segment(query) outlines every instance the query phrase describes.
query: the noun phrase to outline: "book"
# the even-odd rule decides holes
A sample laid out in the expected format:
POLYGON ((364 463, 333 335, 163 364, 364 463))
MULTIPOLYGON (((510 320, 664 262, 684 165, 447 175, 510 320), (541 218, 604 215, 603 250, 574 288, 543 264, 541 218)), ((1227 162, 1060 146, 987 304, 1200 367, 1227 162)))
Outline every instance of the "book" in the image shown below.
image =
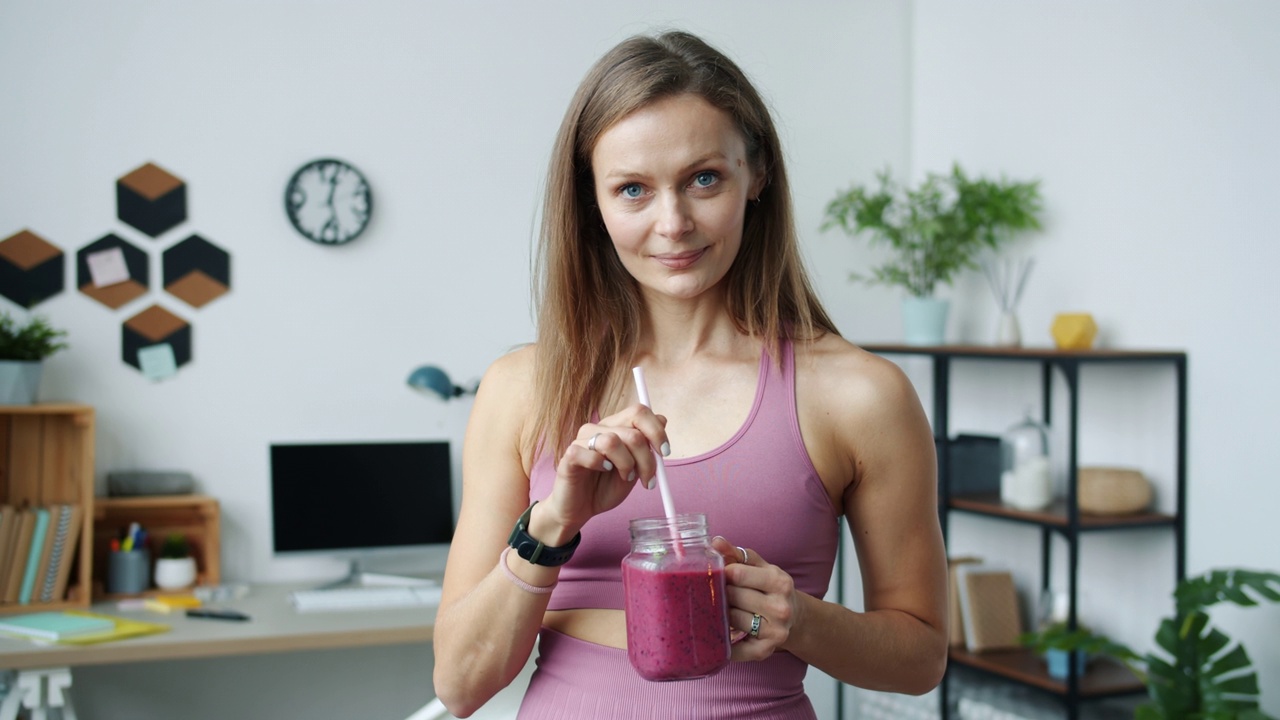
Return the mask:
POLYGON ((69 504, 59 504, 51 507, 49 538, 35 585, 33 600, 38 602, 47 603, 62 598, 55 593, 60 568, 72 548, 68 547, 68 539, 71 533, 74 520, 74 506, 69 504))
POLYGON ((164 632, 170 629, 169 625, 82 611, 66 611, 66 614, 106 620, 112 622, 112 628, 103 631, 88 633, 67 637, 57 641, 61 644, 78 645, 88 645, 164 632))
POLYGON ((34 589, 35 579, 38 572, 40 559, 43 553, 49 518, 49 512, 47 508, 38 507, 31 510, 35 515, 34 529, 32 533, 29 551, 26 557, 26 564, 23 574, 17 602, 24 605, 30 603, 34 589))
POLYGON ((966 564, 956 567, 966 648, 971 652, 1015 648, 1020 647, 1018 638, 1022 631, 1021 615, 1012 574, 1008 571, 980 564, 966 564))
POLYGON ((948 558, 949 591, 948 596, 949 633, 951 646, 965 646, 965 635, 959 594, 958 573, 960 565, 980 564, 982 559, 972 556, 948 558))
POLYGON ((76 559, 79 541, 84 517, 82 505, 77 504, 68 505, 70 512, 69 527, 66 537, 64 548, 59 559, 52 594, 51 601, 61 601, 66 598, 72 567, 76 559))
POLYGON ((109 619, 97 617, 88 617, 67 612, 41 612, 0 618, 0 632, 32 638, 54 641, 94 633, 102 633, 113 629, 115 623, 109 619))
POLYGON ((5 591, 4 602, 12 604, 18 602, 26 560, 30 548, 36 517, 34 512, 29 508, 23 508, 18 514, 16 537, 10 555, 11 559, 9 573, 5 583, 5 591))
POLYGON ((13 545, 17 536, 17 530, 20 523, 18 509, 11 505, 5 504, 0 506, 0 599, 3 599, 5 587, 12 562, 13 545))
MULTIPOLYGON (((53 505, 47 508, 49 516, 45 539, 38 561, 30 601, 34 603, 43 602, 41 597, 43 586, 49 573, 49 568, 56 543, 60 523, 62 523, 62 505, 53 505)), ((65 526, 61 529, 65 534, 65 526)))

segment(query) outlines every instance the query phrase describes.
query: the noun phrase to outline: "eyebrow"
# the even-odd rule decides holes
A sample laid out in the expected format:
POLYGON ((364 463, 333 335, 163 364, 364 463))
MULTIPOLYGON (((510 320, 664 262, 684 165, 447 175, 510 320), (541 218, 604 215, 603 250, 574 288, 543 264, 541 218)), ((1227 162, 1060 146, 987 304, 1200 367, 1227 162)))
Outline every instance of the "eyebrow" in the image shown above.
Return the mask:
MULTIPOLYGON (((703 155, 679 169, 678 174, 685 174, 693 171, 696 167, 716 161, 723 162, 728 162, 728 158, 725 153, 717 151, 703 155)), ((645 173, 624 169, 609 172, 603 177, 607 180, 623 180, 647 177, 645 173)))

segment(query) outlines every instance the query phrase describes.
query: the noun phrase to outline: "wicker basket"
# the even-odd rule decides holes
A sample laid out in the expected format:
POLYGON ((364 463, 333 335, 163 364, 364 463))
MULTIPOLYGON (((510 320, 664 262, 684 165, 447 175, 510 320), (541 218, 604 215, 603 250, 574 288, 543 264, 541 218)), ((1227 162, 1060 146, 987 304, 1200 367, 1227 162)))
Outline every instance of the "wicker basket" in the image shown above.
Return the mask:
POLYGON ((1152 501, 1152 487, 1141 472, 1132 468, 1109 467, 1085 467, 1078 470, 1078 501, 1080 512, 1101 515, 1117 515, 1134 513, 1146 510, 1152 501))

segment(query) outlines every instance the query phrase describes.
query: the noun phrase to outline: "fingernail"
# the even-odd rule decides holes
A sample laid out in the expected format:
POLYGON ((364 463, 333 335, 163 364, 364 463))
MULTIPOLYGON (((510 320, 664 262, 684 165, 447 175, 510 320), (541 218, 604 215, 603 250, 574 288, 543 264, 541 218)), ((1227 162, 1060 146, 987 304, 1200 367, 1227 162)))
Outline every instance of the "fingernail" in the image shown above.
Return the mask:
POLYGON ((610 461, 606 459, 603 464, 606 471, 612 471, 614 467, 610 461))
POLYGON ((663 457, 669 456, 671 452, 669 442, 665 442, 660 446, 660 451, 663 457))
POLYGON ((645 480, 644 483, 645 487, 650 490, 652 489, 653 479, 648 479, 650 480, 645 480))
POLYGON ((633 468, 628 474, 627 478, 627 482, 634 482, 636 478, 636 474, 633 468))
POLYGON ((714 537, 713 537, 712 541, 719 540, 724 540, 726 539, 722 536, 718 535, 714 537))
POLYGON ((730 643, 735 644, 740 641, 748 635, 747 631, 737 630, 732 630, 730 637, 730 643))

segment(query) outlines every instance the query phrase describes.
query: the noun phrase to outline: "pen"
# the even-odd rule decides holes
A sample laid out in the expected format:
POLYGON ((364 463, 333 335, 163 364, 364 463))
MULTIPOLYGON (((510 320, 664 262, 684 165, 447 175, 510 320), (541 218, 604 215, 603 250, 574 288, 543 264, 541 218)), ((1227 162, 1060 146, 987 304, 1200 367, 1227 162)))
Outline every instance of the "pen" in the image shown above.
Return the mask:
POLYGON ((247 621, 251 619, 248 615, 232 610, 225 610, 206 608, 201 608, 197 609, 189 609, 185 612, 187 617, 227 620, 234 621, 247 621))

